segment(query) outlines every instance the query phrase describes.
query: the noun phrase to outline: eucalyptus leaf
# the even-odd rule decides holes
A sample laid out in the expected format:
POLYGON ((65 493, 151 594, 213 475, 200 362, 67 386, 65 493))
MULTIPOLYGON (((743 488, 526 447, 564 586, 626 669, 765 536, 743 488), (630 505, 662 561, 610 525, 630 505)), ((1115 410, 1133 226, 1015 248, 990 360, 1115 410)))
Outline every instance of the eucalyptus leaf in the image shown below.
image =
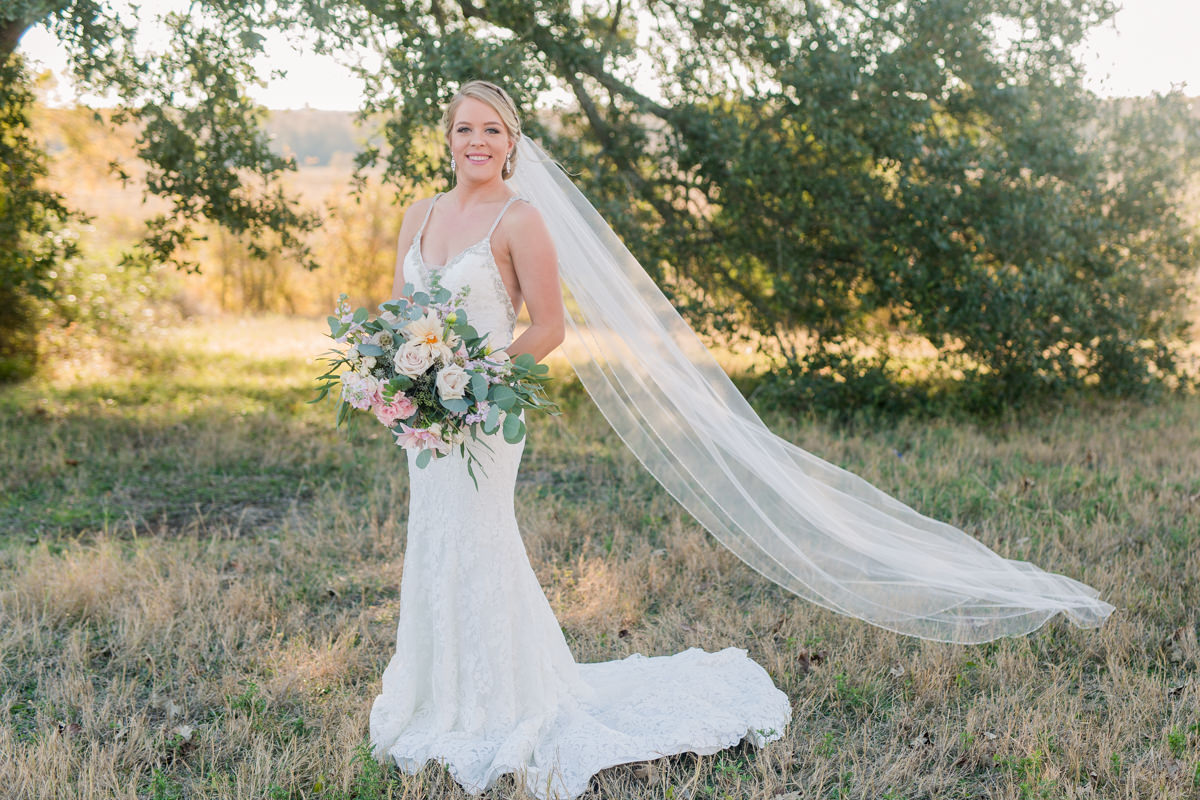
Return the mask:
POLYGON ((504 439, 511 444, 517 443, 523 438, 525 431, 525 427, 523 421, 517 413, 507 413, 505 417, 503 428, 504 439))
POLYGON ((489 393, 489 400, 501 408, 507 411, 517 402, 517 396, 513 390, 504 384, 500 383, 492 386, 489 393))
POLYGON ((483 401, 487 399, 490 385, 486 377, 481 374, 477 373, 471 376, 470 385, 471 394, 478 401, 483 401))
POLYGON ((492 434, 499 428, 499 416, 502 410, 498 405, 493 403, 489 408, 487 415, 482 424, 482 428, 485 434, 492 434))
POLYGON ((418 468, 425 468, 429 463, 432 457, 432 450, 427 448, 422 450, 416 455, 415 463, 418 468))

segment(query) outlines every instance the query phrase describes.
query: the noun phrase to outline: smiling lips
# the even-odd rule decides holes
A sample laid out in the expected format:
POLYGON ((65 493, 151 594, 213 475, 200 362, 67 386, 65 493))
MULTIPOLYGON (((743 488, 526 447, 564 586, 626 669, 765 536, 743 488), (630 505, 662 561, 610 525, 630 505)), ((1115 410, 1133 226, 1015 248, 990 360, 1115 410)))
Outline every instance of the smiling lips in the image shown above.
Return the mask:
POLYGON ((488 160, 490 160, 491 156, 483 154, 468 154, 467 159, 473 163, 483 163, 488 160))

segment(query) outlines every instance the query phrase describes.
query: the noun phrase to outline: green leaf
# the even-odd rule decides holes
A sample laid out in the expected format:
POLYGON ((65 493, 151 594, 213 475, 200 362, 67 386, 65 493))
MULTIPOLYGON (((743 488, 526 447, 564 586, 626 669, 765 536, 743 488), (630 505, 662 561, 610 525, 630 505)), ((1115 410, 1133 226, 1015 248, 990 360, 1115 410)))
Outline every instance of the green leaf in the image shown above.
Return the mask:
POLYGON ((517 396, 512 389, 502 383, 493 385, 489 393, 490 400, 506 411, 510 409, 517 401, 517 396))
POLYGON ((416 466, 419 468, 425 468, 429 463, 432 457, 432 449, 423 449, 418 454, 415 460, 416 466))
POLYGON ((349 403, 342 399, 339 403, 335 427, 340 427, 348 416, 349 412, 352 408, 349 403))
POLYGON ((508 413, 505 417, 503 428, 503 433, 505 440, 511 444, 518 443, 524 437, 525 431, 525 424, 517 413, 508 413))
POLYGON ((493 403, 489 408, 487 416, 482 425, 483 430, 485 434, 492 434, 498 429, 499 423, 499 416, 501 409, 498 405, 493 403))
POLYGON ((528 353, 522 353, 512 359, 512 363, 526 370, 532 370, 537 363, 532 354, 528 353))
POLYGON ((383 348, 375 344, 367 342, 358 344, 357 348, 359 353, 364 356, 373 356, 378 357, 384 354, 383 348))
POLYGON ((388 385, 394 391, 403 391, 411 387, 413 383, 412 379, 405 375, 398 374, 388 380, 388 385))
POLYGON ((471 376, 470 385, 471 394, 478 401, 482 401, 487 399, 490 385, 486 377, 482 374, 477 373, 471 376))
POLYGON ((353 322, 360 324, 364 323, 368 317, 368 310, 364 307, 360 307, 353 313, 353 322))
POLYGON ((438 397, 439 403, 446 409, 453 412, 466 412, 470 406, 464 398, 442 399, 439 393, 438 397))

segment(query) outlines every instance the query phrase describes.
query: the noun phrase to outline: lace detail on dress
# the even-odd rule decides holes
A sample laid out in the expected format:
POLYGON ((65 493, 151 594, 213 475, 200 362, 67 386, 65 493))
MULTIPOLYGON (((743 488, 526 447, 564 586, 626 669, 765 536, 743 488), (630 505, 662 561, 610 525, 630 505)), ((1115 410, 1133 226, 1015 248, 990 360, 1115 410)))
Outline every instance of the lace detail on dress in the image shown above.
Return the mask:
POLYGON ((491 303, 485 299, 467 300, 465 305, 470 323, 482 334, 486 329, 503 330, 503 342, 493 340, 492 347, 502 348, 511 342, 517 315, 492 253, 490 239, 508 207, 520 197, 514 196, 505 204, 485 238, 456 253, 441 266, 426 263, 421 252, 423 232, 439 193, 431 204, 406 256, 404 266, 405 279, 421 290, 430 290, 436 283, 454 291, 467 286, 480 288, 475 294, 491 295, 491 303), (498 311, 504 325, 496 325, 498 311), (482 319, 476 314, 483 311, 482 319))
MULTIPOLYGON (((492 787, 501 775, 514 772, 532 794, 540 798, 572 798, 586 791, 592 775, 606 767, 688 751, 709 755, 749 737, 757 746, 781 737, 791 717, 790 701, 744 650, 731 647, 712 654, 693 647, 676 655, 652 657, 636 654, 617 661, 577 665, 526 555, 514 511, 514 488, 525 441, 509 445, 498 431, 478 446, 477 490, 456 450, 420 469, 409 451, 410 500, 395 653, 386 668, 369 717, 373 755, 414 774, 430 759, 442 762, 466 791, 477 795, 492 787)), ((418 251, 405 259, 405 279, 427 290, 432 280, 452 289, 468 286, 467 312, 477 331, 510 342, 515 315, 499 275, 480 242, 426 273, 418 251)))

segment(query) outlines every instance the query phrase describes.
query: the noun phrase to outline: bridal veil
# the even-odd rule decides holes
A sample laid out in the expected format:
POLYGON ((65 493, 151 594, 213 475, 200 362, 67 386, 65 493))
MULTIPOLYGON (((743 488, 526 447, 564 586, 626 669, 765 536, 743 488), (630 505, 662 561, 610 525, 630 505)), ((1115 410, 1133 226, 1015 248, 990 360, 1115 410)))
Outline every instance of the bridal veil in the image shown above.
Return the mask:
POLYGON ((770 432, 695 334, 592 205, 547 154, 527 136, 521 136, 512 187, 539 209, 557 247, 562 285, 569 296, 564 353, 600 411, 641 463, 709 532, 753 569, 795 594, 827 608, 900 633, 938 641, 975 643, 1032 632, 1061 611, 1080 627, 1098 627, 1114 609, 1090 586, 1025 562, 1003 558, 961 530, 921 514, 858 477, 823 460, 770 432))

